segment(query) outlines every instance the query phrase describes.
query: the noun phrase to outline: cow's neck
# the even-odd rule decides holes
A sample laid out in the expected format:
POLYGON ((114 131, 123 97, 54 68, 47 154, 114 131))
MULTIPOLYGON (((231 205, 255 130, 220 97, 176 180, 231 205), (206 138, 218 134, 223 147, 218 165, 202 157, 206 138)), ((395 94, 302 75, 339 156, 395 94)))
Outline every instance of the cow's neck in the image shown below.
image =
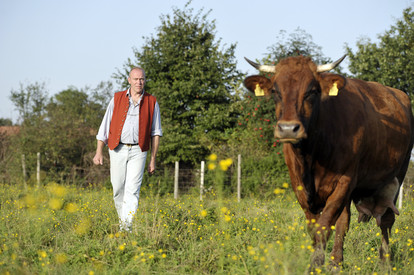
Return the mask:
POLYGON ((307 203, 310 211, 315 214, 320 213, 321 206, 318 202, 315 185, 315 169, 320 166, 321 159, 323 159, 329 152, 330 145, 326 144, 327 140, 321 131, 318 131, 318 120, 314 117, 312 118, 308 126, 308 137, 295 144, 285 144, 290 147, 290 151, 295 155, 295 159, 297 163, 301 168, 302 172, 302 179, 301 179, 307 194, 307 203))

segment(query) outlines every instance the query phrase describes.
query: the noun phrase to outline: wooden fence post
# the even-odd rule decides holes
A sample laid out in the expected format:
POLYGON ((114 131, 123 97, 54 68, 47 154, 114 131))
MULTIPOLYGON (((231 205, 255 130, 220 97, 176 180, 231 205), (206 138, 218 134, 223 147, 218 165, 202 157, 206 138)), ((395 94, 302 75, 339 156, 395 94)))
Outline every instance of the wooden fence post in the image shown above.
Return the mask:
POLYGON ((37 155, 37 187, 41 186, 40 185, 40 152, 38 152, 37 155))
POLYGON ((177 160, 175 163, 175 169, 174 186, 174 199, 178 199, 178 191, 179 185, 178 185, 179 169, 179 163, 177 160))
POLYGON ((204 170, 205 162, 203 161, 201 161, 200 182, 200 198, 201 202, 203 200, 204 184, 204 170))
POLYGON ((238 157, 237 176, 237 197, 239 203, 241 199, 241 156, 239 153, 238 157))
POLYGON ((27 176, 26 169, 25 154, 22 154, 22 167, 24 186, 25 191, 27 188, 27 176))
POLYGON ((402 208, 403 194, 403 190, 404 182, 403 182, 400 187, 398 199, 398 208, 400 209, 402 208))

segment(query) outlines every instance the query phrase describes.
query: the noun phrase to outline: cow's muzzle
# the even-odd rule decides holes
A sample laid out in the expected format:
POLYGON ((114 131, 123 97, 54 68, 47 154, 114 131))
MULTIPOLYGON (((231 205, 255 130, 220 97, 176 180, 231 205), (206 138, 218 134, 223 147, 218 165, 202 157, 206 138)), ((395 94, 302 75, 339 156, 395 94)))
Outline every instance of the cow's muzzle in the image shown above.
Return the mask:
POLYGON ((282 142, 289 142, 295 144, 299 142, 302 139, 307 137, 305 130, 301 122, 297 121, 279 121, 276 126, 275 133, 275 137, 278 139, 282 142))

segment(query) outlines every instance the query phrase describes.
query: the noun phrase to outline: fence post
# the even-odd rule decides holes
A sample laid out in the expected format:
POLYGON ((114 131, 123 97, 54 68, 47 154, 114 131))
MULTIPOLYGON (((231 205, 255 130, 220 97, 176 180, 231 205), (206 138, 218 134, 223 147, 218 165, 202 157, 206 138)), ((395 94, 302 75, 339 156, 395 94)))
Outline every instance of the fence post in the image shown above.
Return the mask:
POLYGON ((241 199, 241 156, 239 153, 238 157, 238 161, 237 174, 237 197, 239 203, 241 199))
POLYGON ((24 186, 25 191, 27 188, 27 180, 26 175, 27 177, 26 170, 26 165, 25 158, 25 154, 22 154, 22 167, 24 186))
POLYGON ((38 152, 37 155, 37 187, 41 186, 40 185, 40 152, 38 152))
POLYGON ((179 163, 177 160, 175 163, 175 169, 174 186, 174 199, 178 199, 178 186, 179 188, 178 184, 179 170, 179 163))
POLYGON ((403 191, 404 181, 400 187, 398 199, 398 208, 401 209, 402 207, 403 195, 403 191))
POLYGON ((201 161, 201 168, 200 175, 201 173, 200 178, 201 176, 200 181, 200 198, 201 202, 203 200, 204 184, 204 170, 205 162, 203 161, 201 161))

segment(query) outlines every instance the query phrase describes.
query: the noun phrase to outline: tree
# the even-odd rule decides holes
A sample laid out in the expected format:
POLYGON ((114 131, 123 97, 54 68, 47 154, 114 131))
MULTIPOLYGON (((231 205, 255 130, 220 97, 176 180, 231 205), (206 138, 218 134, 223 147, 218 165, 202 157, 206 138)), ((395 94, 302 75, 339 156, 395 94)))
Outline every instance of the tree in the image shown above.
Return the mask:
POLYGON ((411 7, 403 10, 403 19, 397 20, 396 24, 383 34, 378 36, 380 42, 374 43, 367 39, 360 39, 357 43, 357 50, 354 54, 350 47, 347 47, 350 62, 349 67, 350 72, 360 79, 370 81, 374 81, 405 91, 411 96, 414 88, 414 79, 412 76, 414 72, 414 12, 411 7))
POLYGON ((82 91, 80 91, 73 87, 71 87, 53 96, 47 106, 47 119, 44 123, 43 132, 43 136, 48 138, 43 138, 41 142, 44 149, 51 163, 48 165, 52 166, 65 167, 70 169, 74 166, 81 166, 82 162, 82 157, 88 150, 91 150, 89 140, 92 139, 91 127, 87 124, 86 117, 86 112, 88 108, 88 95, 82 91))
POLYGON ((275 40, 277 41, 276 43, 267 48, 269 52, 267 53, 266 58, 262 61, 267 62, 271 62, 276 65, 281 59, 292 56, 297 56, 301 55, 311 57, 314 62, 318 64, 322 64, 326 63, 331 62, 330 58, 325 58, 322 52, 322 47, 314 43, 310 34, 298 27, 294 32, 288 35, 285 30, 281 30, 275 40))
POLYGON ((44 114, 44 108, 48 97, 48 93, 45 86, 45 83, 40 83, 36 82, 36 83, 25 86, 21 83, 19 90, 12 90, 11 93, 10 98, 19 113, 20 118, 23 122, 32 124, 38 122, 44 114))
POLYGON ((13 124, 12 120, 7 118, 0 118, 0 126, 12 126, 13 124))
POLYGON ((85 156, 96 149, 96 139, 94 138, 104 115, 108 102, 113 95, 112 86, 110 82, 102 82, 94 89, 85 88, 84 90, 71 87, 58 93, 52 97, 46 107, 47 114, 42 131, 41 147, 47 155, 48 165, 50 169, 68 174, 72 172, 71 169, 86 168, 85 161, 85 156))
POLYGON ((220 40, 215 40, 215 23, 207 20, 208 13, 204 14, 202 9, 194 15, 192 9, 188 8, 188 3, 184 11, 174 8, 172 15, 164 15, 160 17, 161 24, 156 35, 146 39, 146 43, 141 50, 134 49, 135 61, 128 60, 123 70, 114 75, 123 87, 127 87, 126 81, 130 68, 135 65, 139 65, 146 71, 147 77, 146 87, 148 92, 156 96, 161 109, 162 122, 164 134, 160 148, 160 159, 165 163, 171 163, 178 160, 191 164, 197 163, 210 152, 209 145, 222 142, 226 139, 222 136, 226 129, 233 128, 237 119, 237 112, 231 108, 231 103, 237 99, 232 92, 235 86, 239 85, 242 75, 236 68, 236 63, 234 53, 236 45, 232 44, 227 48, 220 46, 220 40))
POLYGON ((110 101, 114 94, 114 90, 112 82, 108 81, 103 81, 98 84, 96 88, 92 89, 86 88, 84 92, 88 94, 88 107, 85 111, 85 119, 87 120, 87 124, 94 129, 98 130, 101 123, 107 107, 110 101))
POLYGON ((94 151, 96 144, 95 136, 109 101, 113 94, 111 82, 102 82, 94 89, 85 88, 83 91, 71 86, 48 99, 44 84, 35 83, 25 86, 21 85, 20 90, 11 92, 11 98, 20 114, 21 125, 19 134, 12 141, 11 145, 16 153, 14 158, 19 160, 22 153, 26 154, 27 167, 29 174, 35 169, 36 153, 40 152, 42 156, 42 170, 47 170, 50 178, 54 180, 59 180, 66 178, 79 168, 85 168, 85 156, 94 151))

